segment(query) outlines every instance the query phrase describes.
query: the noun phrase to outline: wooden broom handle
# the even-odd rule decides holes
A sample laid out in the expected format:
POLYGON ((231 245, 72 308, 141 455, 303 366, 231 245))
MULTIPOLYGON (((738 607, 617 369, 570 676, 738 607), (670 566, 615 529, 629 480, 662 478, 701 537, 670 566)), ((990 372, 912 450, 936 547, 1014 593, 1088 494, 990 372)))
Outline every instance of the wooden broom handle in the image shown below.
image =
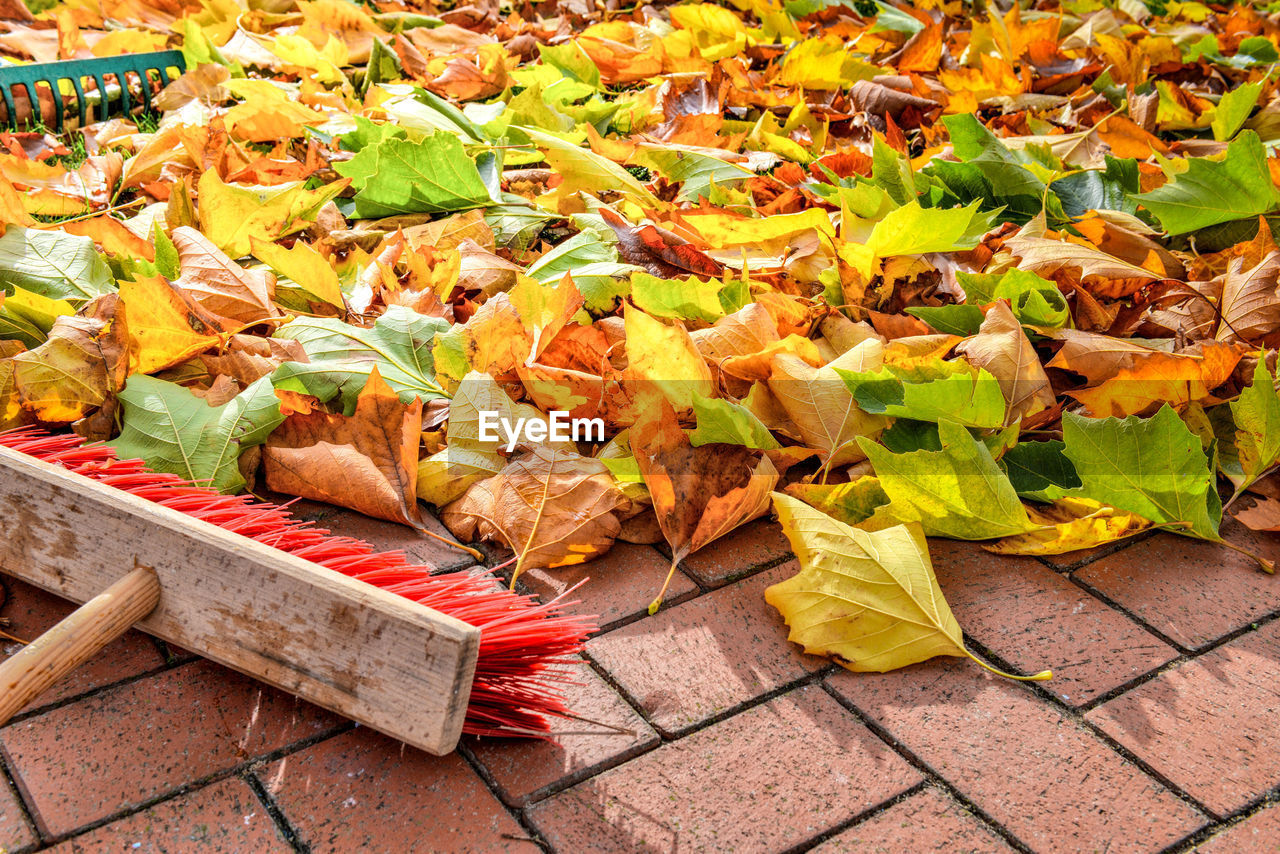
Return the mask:
POLYGON ((140 566, 94 597, 0 665, 0 726, 5 723, 71 670, 87 660, 153 610, 159 599, 161 588, 154 570, 149 567, 140 566))

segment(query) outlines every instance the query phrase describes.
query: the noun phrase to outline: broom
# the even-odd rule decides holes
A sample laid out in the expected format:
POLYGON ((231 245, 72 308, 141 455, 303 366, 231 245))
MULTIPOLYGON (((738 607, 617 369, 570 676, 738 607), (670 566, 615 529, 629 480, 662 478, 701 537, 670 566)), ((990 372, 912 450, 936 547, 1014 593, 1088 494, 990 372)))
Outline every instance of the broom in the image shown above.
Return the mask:
POLYGON ((65 469, 367 583, 463 621, 480 630, 478 659, 462 732, 477 736, 547 736, 552 717, 580 719, 569 711, 555 686, 572 683, 571 668, 586 638, 596 630, 593 617, 567 615, 563 608, 578 603, 563 601, 572 590, 541 604, 534 596, 514 593, 498 582, 489 569, 432 574, 429 566, 410 563, 402 552, 381 552, 365 541, 338 535, 292 516, 286 507, 244 495, 224 495, 210 488, 194 485, 175 475, 149 471, 141 460, 120 460, 106 444, 89 442, 74 434, 50 434, 37 428, 24 427, 0 433, 0 445, 65 469))

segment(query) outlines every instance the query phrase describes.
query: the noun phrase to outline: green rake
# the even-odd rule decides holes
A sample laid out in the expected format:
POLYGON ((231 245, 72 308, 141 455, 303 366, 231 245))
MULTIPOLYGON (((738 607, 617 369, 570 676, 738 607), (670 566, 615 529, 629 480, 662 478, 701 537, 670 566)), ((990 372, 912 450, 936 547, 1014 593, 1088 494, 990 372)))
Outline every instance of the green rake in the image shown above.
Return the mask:
MULTIPOLYGON (((44 120, 36 87, 42 84, 48 88, 56 107, 64 104, 59 81, 69 81, 77 99, 80 125, 84 126, 88 119, 89 98, 86 94, 83 81, 91 79, 95 83, 99 100, 99 120, 108 118, 113 107, 118 105, 121 115, 130 116, 134 103, 130 97, 131 75, 137 79, 143 109, 150 109, 153 87, 161 88, 186 70, 186 63, 182 51, 172 50, 81 60, 71 60, 0 67, 0 93, 7 113, 0 124, 16 131, 19 121, 12 90, 16 87, 22 87, 31 106, 32 122, 44 120), (120 91, 119 98, 112 97, 107 85, 107 77, 114 77, 120 91), (176 70, 177 74, 170 75, 170 69, 176 70)), ((61 134, 64 128, 64 109, 54 109, 54 129, 61 134)))

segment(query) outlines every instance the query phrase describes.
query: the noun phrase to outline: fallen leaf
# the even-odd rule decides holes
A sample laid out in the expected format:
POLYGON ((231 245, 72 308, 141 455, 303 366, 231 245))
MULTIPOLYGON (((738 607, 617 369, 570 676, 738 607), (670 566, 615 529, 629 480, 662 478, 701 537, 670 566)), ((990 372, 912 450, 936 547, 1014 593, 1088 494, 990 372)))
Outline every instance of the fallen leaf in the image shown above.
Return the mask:
POLYGON ((373 517, 415 526, 422 525, 416 495, 419 434, 421 429, 422 401, 417 399, 407 405, 381 378, 375 365, 357 399, 354 413, 349 416, 321 411, 290 414, 269 436, 261 454, 266 484, 269 490, 343 506, 373 517))
POLYGON ((119 396, 122 408, 120 436, 111 444, 119 457, 142 459, 151 470, 173 473, 193 483, 227 493, 239 492, 247 484, 238 464, 241 453, 263 443, 284 417, 269 378, 263 378, 250 385, 230 401, 220 406, 210 406, 183 386, 143 375, 134 375, 119 396))
POLYGON ((1056 398, 1037 354, 1007 302, 1000 300, 988 310, 977 335, 956 346, 956 352, 965 357, 969 363, 988 372, 996 377, 1008 406, 1004 422, 1006 426, 1054 405, 1056 398))
POLYGON ((24 406, 42 421, 50 423, 71 423, 108 402, 122 387, 139 360, 136 342, 130 335, 125 306, 116 294, 97 297, 76 315, 57 317, 46 341, 38 347, 13 357, 13 381, 24 406))
POLYGON ((201 232, 186 225, 172 230, 171 239, 178 251, 181 274, 176 283, 210 313, 249 325, 282 315, 273 302, 275 279, 269 273, 241 268, 201 232))
POLYGON ((462 497, 442 508, 440 518, 453 534, 466 542, 477 538, 496 541, 516 552, 518 556, 511 583, 528 567, 556 567, 578 564, 608 552, 622 527, 617 514, 630 502, 614 485, 612 476, 602 462, 562 450, 535 445, 511 460, 497 475, 471 485, 462 497))
POLYGON ((659 593, 648 608, 654 614, 662 602, 676 568, 682 559, 768 510, 768 497, 780 477, 764 453, 739 445, 714 443, 694 448, 677 423, 673 409, 661 400, 654 411, 649 409, 631 430, 630 442, 663 533, 672 551, 671 569, 659 593))
MULTIPOLYGON (((791 630, 787 639, 803 646, 806 653, 831 656, 845 668, 857 672, 886 672, 942 655, 970 658, 999 675, 1010 676, 985 664, 965 648, 961 630, 943 596, 933 572, 924 536, 919 527, 901 525, 877 532, 867 532, 845 525, 792 497, 775 493, 772 502, 802 569, 796 576, 766 589, 764 598, 781 614, 791 630)), ((1049 670, 1027 677, 1010 677, 1039 680, 1049 679, 1049 670)))

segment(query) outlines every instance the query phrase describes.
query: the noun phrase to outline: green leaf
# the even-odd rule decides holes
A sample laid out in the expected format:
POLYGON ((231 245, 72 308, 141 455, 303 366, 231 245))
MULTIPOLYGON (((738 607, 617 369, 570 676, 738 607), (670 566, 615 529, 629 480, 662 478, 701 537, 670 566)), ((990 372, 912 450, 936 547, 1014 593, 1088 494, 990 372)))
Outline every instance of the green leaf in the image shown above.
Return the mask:
POLYGON ((1275 388, 1275 380, 1266 367, 1264 358, 1258 358, 1252 384, 1241 392, 1239 397, 1229 405, 1235 427, 1233 444, 1239 473, 1226 473, 1235 486, 1237 495, 1274 466, 1280 458, 1280 399, 1275 388))
POLYGON ((755 173, 736 164, 730 163, 719 157, 699 152, 646 146, 639 149, 634 162, 655 171, 669 182, 683 184, 677 197, 683 201, 695 202, 701 197, 708 197, 713 184, 721 187, 754 178, 755 173))
POLYGON ((604 239, 594 231, 584 230, 550 250, 528 268, 527 275, 542 284, 553 284, 559 282, 565 274, 570 274, 586 301, 586 309, 598 313, 604 313, 613 310, 617 299, 630 293, 631 285, 626 277, 640 268, 619 262, 615 241, 604 239))
POLYGON ((1221 141, 1230 140, 1243 125, 1256 105, 1265 81, 1258 81, 1253 83, 1244 84, 1224 93, 1215 109, 1211 126, 1215 139, 1221 141))
POLYGON ((1092 210, 1114 210, 1132 214, 1136 212, 1137 206, 1131 195, 1140 192, 1138 165, 1135 159, 1118 159, 1108 155, 1105 159, 1105 169, 1101 171, 1094 169, 1080 171, 1053 181, 1048 187, 1061 201, 1063 210, 1067 216, 1077 218, 1092 210))
POLYGON ((938 332, 968 337, 977 333, 985 316, 980 306, 968 304, 952 304, 954 305, 909 307, 905 309, 906 313, 922 320, 938 332))
POLYGON ((726 287, 725 283, 714 280, 705 281, 693 276, 682 279, 661 279, 643 272, 632 273, 630 291, 633 303, 647 313, 656 317, 702 320, 711 323, 721 318, 727 313, 720 299, 720 293, 726 287))
POLYGON ((1066 455, 1074 465, 1082 484, 1078 494, 1139 515, 1157 524, 1183 525, 1170 530, 1216 541, 1222 509, 1209 463, 1199 438, 1187 427, 1172 408, 1166 405, 1149 419, 1139 417, 1092 419, 1073 413, 1065 413, 1062 420, 1066 455))
POLYGON ((1000 461, 1018 495, 1023 498, 1047 502, 1056 500, 1082 485, 1073 465, 1064 453, 1065 443, 1059 440, 1026 441, 1016 444, 1003 455, 1000 461))
POLYGON ((977 202, 967 207, 946 209, 922 208, 917 200, 912 200, 907 204, 893 210, 874 226, 867 245, 875 255, 882 258, 897 255, 911 255, 973 248, 990 225, 990 218, 980 214, 977 202))
POLYGON ((73 315, 75 311, 72 305, 65 300, 55 300, 15 286, 10 294, 4 296, 0 311, 0 339, 11 339, 20 341, 29 349, 35 348, 46 340, 57 316, 73 315))
POLYGON ((943 420, 938 427, 943 450, 896 454, 865 438, 858 439, 891 503, 878 509, 866 524, 879 528, 892 524, 920 522, 926 534, 965 540, 980 540, 1025 533, 1034 527, 1008 478, 996 463, 986 445, 972 437, 964 426, 943 420))
POLYGON ((445 132, 437 132, 419 140, 387 138, 364 148, 351 160, 334 166, 338 173, 351 179, 357 191, 355 198, 355 217, 366 218, 389 216, 401 213, 459 211, 484 206, 492 201, 489 190, 482 179, 475 163, 466 153, 458 136, 445 132))
POLYGON ((796 483, 788 485, 785 490, 786 494, 797 498, 837 520, 849 525, 857 525, 873 515, 878 508, 889 503, 889 499, 876 477, 867 475, 851 482, 836 484, 796 483))
POLYGON ((159 274, 172 281, 176 281, 181 275, 180 255, 175 245, 158 220, 153 223, 152 238, 155 249, 155 265, 159 274))
POLYGON ((904 205, 916 199, 918 193, 914 174, 909 159, 892 148, 877 133, 873 143, 873 168, 872 175, 874 182, 886 191, 894 202, 900 205, 904 205))
POLYGON ((950 361, 938 360, 911 368, 888 366, 874 372, 857 372, 835 369, 853 395, 855 401, 862 410, 869 413, 925 421, 947 421, 978 428, 997 428, 1004 424, 1006 402, 995 377, 982 369, 976 369, 962 360, 950 361))
POLYGON ((1245 131, 1229 144, 1224 158, 1187 158, 1187 171, 1173 175, 1166 184, 1148 193, 1133 197, 1157 217, 1165 231, 1171 235, 1183 234, 1221 223, 1267 213, 1280 204, 1280 195, 1272 183, 1266 160, 1266 152, 1258 135, 1252 131, 1245 131))
POLYGON ((600 73, 598 67, 582 48, 573 40, 558 46, 538 45, 540 57, 543 63, 557 69, 565 77, 588 85, 595 89, 600 88, 600 73))
POLYGON ((689 433, 690 444, 695 447, 715 443, 734 444, 756 449, 767 450, 778 448, 779 444, 773 437, 766 426, 747 408, 732 401, 693 396, 692 405, 697 420, 696 429, 689 433))
POLYGON ((118 439, 110 444, 121 458, 140 458, 153 470, 175 474, 201 485, 206 485, 225 493, 237 492, 246 485, 237 465, 241 452, 252 446, 262 444, 284 418, 269 377, 260 378, 222 406, 213 407, 184 387, 143 375, 134 375, 119 394, 122 411, 122 430, 118 439))
POLYGON ((519 127, 543 154, 549 166, 558 173, 572 180, 574 186, 582 185, 591 188, 592 192, 611 190, 627 197, 644 207, 655 209, 663 207, 662 202, 621 166, 590 150, 550 134, 526 127, 519 127))
POLYGON ((485 221, 494 232, 496 245, 522 252, 532 245, 544 228, 554 217, 529 205, 513 204, 504 204, 488 208, 485 212, 485 221))
POLYGON ((407 403, 417 397, 425 401, 448 396, 436 380, 432 349, 437 335, 448 330, 451 325, 444 319, 423 316, 403 306, 392 306, 369 328, 353 326, 333 318, 301 318, 280 328, 273 337, 299 340, 310 359, 310 363, 284 363, 272 375, 275 386, 310 394, 326 402, 340 395, 346 414, 354 413, 357 398, 375 364, 384 381, 407 403))
POLYGON ((78 302, 115 291, 115 284, 109 267, 97 250, 91 238, 68 234, 64 231, 31 229, 10 225, 0 237, 0 282, 8 294, 16 286, 52 299, 66 299, 78 302))
POLYGON ((957 279, 966 293, 968 303, 987 304, 999 299, 1009 300, 1015 317, 1023 324, 1056 329, 1066 326, 1070 319, 1070 311, 1065 299, 1056 284, 1030 272, 1014 268, 998 275, 957 272, 957 279))

